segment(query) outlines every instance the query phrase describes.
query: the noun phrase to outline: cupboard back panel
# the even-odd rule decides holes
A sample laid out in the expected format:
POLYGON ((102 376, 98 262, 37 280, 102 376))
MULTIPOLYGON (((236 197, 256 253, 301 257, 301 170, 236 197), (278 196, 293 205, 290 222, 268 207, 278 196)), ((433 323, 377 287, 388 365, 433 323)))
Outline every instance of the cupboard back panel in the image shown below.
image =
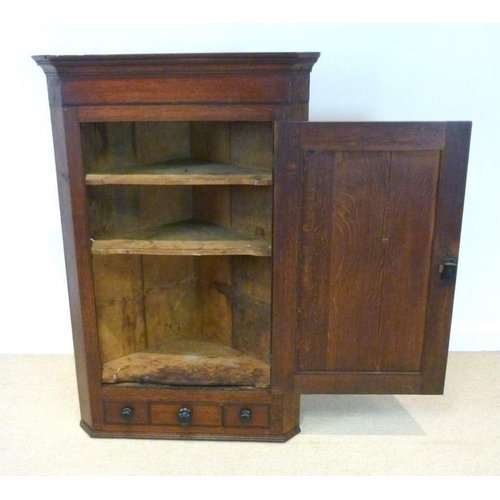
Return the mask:
MULTIPOLYGON (((201 122, 140 122, 82 123, 81 128, 84 168, 87 173, 104 173, 112 167, 129 167, 176 159, 191 158, 199 160, 218 162, 235 167, 254 167, 260 169, 273 170, 273 128, 271 122, 201 122)), ((203 185, 185 186, 89 185, 87 189, 88 205, 91 233, 94 238, 187 219, 194 217, 256 236, 270 238, 271 232, 272 187, 268 186, 203 185)))
POLYGON ((89 219, 91 237, 95 239, 116 234, 187 219, 193 216, 193 203, 192 188, 188 186, 145 186, 123 185, 107 185, 103 186, 87 186, 87 192, 89 219))
POLYGON ((98 333, 101 363, 142 350, 147 348, 146 321, 143 297, 142 263, 140 256, 133 256, 122 255, 113 257, 103 256, 93 256, 92 260, 93 276, 98 333))
POLYGON ((185 258, 174 256, 167 258, 163 257, 141 256, 142 264, 144 295, 143 294, 147 342, 148 348, 154 347, 170 340, 196 340, 200 334, 197 328, 195 311, 197 302, 197 284, 196 265, 193 258, 189 257, 185 258))
POLYGON ((266 363, 270 363, 271 345, 271 299, 272 265, 271 258, 255 257, 240 257, 234 256, 232 260, 232 290, 231 297, 233 321, 232 325, 233 347, 266 363))
POLYGON ((201 122, 189 122, 190 146, 190 156, 196 159, 223 163, 243 167, 253 167, 268 170, 273 170, 273 124, 269 122, 201 122))
POLYGON ((269 364, 271 331, 270 314, 271 262, 269 258, 233 257, 228 256, 200 257, 170 256, 166 257, 131 255, 93 255, 93 268, 99 342, 102 363, 140 351, 158 346, 166 342, 178 340, 212 342, 233 348, 269 364))
POLYGON ((152 163, 163 161, 190 157, 190 122, 102 122, 100 123, 81 123, 81 129, 82 147, 85 172, 102 172, 111 167, 122 167, 152 163))
POLYGON ((112 167, 126 167, 172 160, 189 158, 271 170, 273 165, 273 122, 181 121, 159 122, 114 122, 84 123, 80 124, 83 157, 85 172, 103 172, 112 167))

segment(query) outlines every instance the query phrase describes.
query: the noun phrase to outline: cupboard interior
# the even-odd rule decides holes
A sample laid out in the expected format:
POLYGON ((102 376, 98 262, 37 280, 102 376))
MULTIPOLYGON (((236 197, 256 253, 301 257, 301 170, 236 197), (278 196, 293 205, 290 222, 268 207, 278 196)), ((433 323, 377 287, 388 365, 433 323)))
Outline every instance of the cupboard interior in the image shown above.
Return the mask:
POLYGON ((272 185, 266 181, 252 185, 240 176, 194 177, 189 173, 169 179, 169 164, 162 175, 135 181, 126 177, 127 169, 135 173, 158 163, 191 160, 216 162, 236 171, 247 168, 272 175, 273 151, 272 124, 265 122, 140 122, 136 123, 82 123, 81 128, 85 174, 109 173, 104 184, 87 183, 88 218, 92 245, 93 276, 103 383, 151 383, 177 386, 229 386, 267 388, 270 382, 271 281, 272 185), (175 237, 172 245, 164 245, 164 236, 156 236, 155 228, 186 226, 190 229, 175 237), (220 237, 207 233, 206 224, 230 230, 231 234, 220 237), (117 168, 121 176, 113 176, 117 168))

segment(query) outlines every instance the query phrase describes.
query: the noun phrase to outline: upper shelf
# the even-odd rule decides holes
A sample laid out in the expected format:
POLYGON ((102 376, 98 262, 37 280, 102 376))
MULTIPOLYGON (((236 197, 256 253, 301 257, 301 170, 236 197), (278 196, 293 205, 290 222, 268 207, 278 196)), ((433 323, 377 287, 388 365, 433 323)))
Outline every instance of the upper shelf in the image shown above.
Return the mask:
POLYGON ((122 167, 113 168, 103 172, 90 173, 86 175, 86 185, 92 185, 207 185, 244 185, 267 186, 272 184, 272 172, 250 167, 241 167, 189 159, 158 163, 144 166, 122 167))

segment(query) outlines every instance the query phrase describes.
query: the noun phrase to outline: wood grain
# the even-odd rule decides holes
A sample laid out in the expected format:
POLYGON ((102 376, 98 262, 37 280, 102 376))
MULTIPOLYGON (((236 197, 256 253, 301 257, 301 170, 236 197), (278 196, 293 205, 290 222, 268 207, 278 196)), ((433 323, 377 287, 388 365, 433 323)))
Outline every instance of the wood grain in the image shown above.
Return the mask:
POLYGON ((120 402, 106 402, 104 405, 105 422, 108 424, 125 424, 129 425, 144 424, 148 424, 150 420, 149 417, 149 405, 142 403, 130 403, 125 404, 120 402), (130 420, 126 421, 122 418, 122 411, 124 407, 132 408, 132 416, 130 420))
POLYGON ((244 120, 259 121, 306 120, 308 113, 308 104, 303 102, 290 104, 284 103, 278 103, 244 104, 232 103, 222 106, 215 104, 200 103, 190 104, 151 104, 99 105, 95 106, 89 105, 79 106, 77 110, 80 121, 84 123, 111 122, 131 122, 164 120, 173 121, 184 121, 188 120, 199 121, 219 121, 223 120, 238 121, 244 120))
POLYGON ((191 410, 192 418, 191 422, 189 426, 221 426, 223 421, 222 412, 222 406, 218 405, 212 405, 204 404, 179 406, 179 404, 151 404, 151 422, 156 425, 179 426, 178 419, 178 412, 181 407, 185 407, 191 410))
POLYGON ((199 388, 195 391, 189 388, 176 387, 174 391, 156 387, 150 383, 147 387, 136 384, 106 384, 102 388, 106 418, 106 423, 98 432, 83 426, 90 435, 100 437, 133 437, 152 438, 159 437, 172 439, 217 439, 249 441, 285 441, 300 431, 299 422, 300 398, 299 394, 272 394, 266 390, 240 390, 236 387, 229 390, 216 390, 209 388, 199 388), (177 414, 180 408, 186 407, 192 410, 193 424, 188 426, 180 426, 177 422, 177 414), (239 419, 239 412, 245 408, 251 409, 254 417, 249 425, 243 425, 239 419), (124 407, 132 407, 134 411, 132 421, 124 421, 121 417, 121 412, 124 407), (151 415, 158 412, 163 423, 151 424, 151 415), (214 421, 219 421, 220 410, 223 416, 222 425, 213 425, 214 421))
POLYGON ((119 234, 93 241, 92 246, 92 253, 105 255, 112 254, 172 255, 242 255, 269 256, 271 252, 271 244, 268 240, 252 237, 243 233, 239 233, 217 225, 195 220, 190 220, 119 234))
POLYGON ((273 122, 237 121, 230 123, 230 159, 231 163, 240 167, 252 167, 260 169, 262 175, 266 175, 261 170, 267 170, 269 175, 272 171, 274 158, 273 151, 273 143, 274 139, 273 122))
POLYGON ((301 392, 436 393, 442 392, 446 362, 446 347, 449 338, 453 287, 439 282, 439 264, 446 255, 457 255, 470 124, 424 123, 374 124, 280 124, 278 128, 278 151, 285 146, 287 153, 279 153, 275 175, 275 215, 285 222, 275 233, 273 274, 280 280, 274 282, 274 340, 283 346, 286 338, 281 326, 284 320, 289 327, 288 337, 296 338, 297 351, 286 350, 286 360, 273 360, 273 378, 286 388, 291 366, 295 370, 294 389, 301 392), (289 244, 281 245, 277 237, 289 244))
POLYGON ((103 418, 102 408, 99 398, 101 375, 100 355, 97 338, 97 327, 92 279, 92 263, 89 249, 90 231, 87 216, 87 202, 84 181, 84 164, 81 133, 76 110, 53 106, 50 111, 55 155, 57 182, 68 286, 68 290, 76 369, 78 393, 82 421, 90 426, 97 425, 103 418))
POLYGON ((273 232, 272 331, 272 382, 274 390, 289 393, 294 392, 294 377, 296 369, 296 346, 298 307, 298 285, 299 267, 298 262, 300 223, 300 205, 301 189, 300 174, 301 154, 300 141, 301 129, 300 124, 284 123, 276 123, 276 166, 274 174, 273 197, 273 232))
POLYGON ((222 345, 232 346, 233 342, 232 335, 233 314, 229 297, 232 286, 231 257, 227 256, 196 257, 195 262, 197 273, 197 301, 195 307, 191 313, 196 314, 197 322, 197 331, 203 334, 203 340, 216 342, 222 345))
POLYGON ((259 170, 248 167, 233 167, 228 165, 206 162, 199 160, 185 159, 163 163, 134 167, 121 167, 110 169, 105 172, 86 174, 86 185, 126 184, 167 185, 230 185, 234 184, 249 185, 270 185, 272 181, 271 173, 264 173, 259 170))
MULTIPOLYGON (((103 385, 97 325, 110 319, 121 331, 120 320, 131 315, 97 308, 93 286, 95 280, 104 305, 134 297, 142 282, 142 306, 139 292, 136 301, 143 313, 148 342, 155 343, 173 335, 172 327, 182 324, 189 301, 180 297, 185 291, 199 306, 204 281, 216 298, 206 295, 207 314, 194 310, 196 325, 194 336, 204 337, 203 327, 216 328, 215 316, 221 316, 220 324, 231 321, 235 297, 247 295, 247 303, 270 303, 261 297, 271 269, 268 261, 255 284, 248 277, 252 266, 233 266, 231 256, 205 257, 221 261, 213 266, 191 256, 91 255, 91 239, 184 220, 203 213, 228 228, 232 227, 253 237, 271 239, 269 174, 273 163, 273 120, 307 119, 309 73, 319 54, 262 54, 103 56, 39 56, 34 58, 46 73, 53 119, 70 292, 83 428, 92 436, 179 437, 284 441, 299 432, 299 395, 270 394, 268 363, 242 369, 234 368, 234 373, 246 374, 246 381, 219 373, 221 379, 249 385, 209 386, 192 390, 191 386, 169 388, 155 383, 132 382, 103 385), (257 167, 266 180, 267 195, 247 208, 248 194, 233 196, 231 184, 212 187, 225 189, 220 203, 208 194, 210 178, 191 178, 186 185, 157 186, 161 179, 141 179, 142 185, 85 185, 85 177, 124 167, 131 173, 137 166, 191 157, 246 169, 257 167), (203 420, 195 429, 183 429, 163 423, 151 424, 152 409, 162 402, 176 405, 180 402, 202 406, 252 404, 269 405, 269 427, 226 427, 203 420), (120 415, 122 403, 140 405, 134 421, 124 424, 120 415), (115 262, 109 266, 97 265, 92 273, 91 260, 115 262), (177 310, 161 306, 171 299, 177 310), (260 203, 265 199, 268 206, 261 210, 260 203), (142 267, 142 281, 139 276, 139 262, 142 267)), ((149 352, 147 359, 163 356, 162 352, 149 352)), ((188 368, 185 373, 187 379, 197 373, 188 368)), ((140 321, 141 313, 132 314, 134 321, 140 321)), ((260 334, 254 327, 248 338, 260 334)), ((172 180, 180 184, 186 176, 172 180)), ((210 355, 204 367, 211 367, 210 355)), ((191 327, 185 324, 180 328, 189 331, 191 327)), ((121 348, 109 349, 118 355, 121 348)), ((245 184, 248 178, 236 180, 245 184)))
POLYGON ((271 239, 272 233, 272 187, 231 186, 231 227, 235 230, 256 238, 271 239))
POLYGON ((442 122, 408 122, 404 123, 396 122, 384 122, 356 123, 311 123, 303 129, 302 138, 302 147, 307 150, 324 151, 362 151, 396 151, 441 150, 444 146, 446 138, 446 124, 442 122))
POLYGON ((99 345, 102 363, 146 348, 147 344, 143 292, 142 269, 140 257, 136 256, 94 256, 92 260, 93 265, 94 289, 96 304, 97 325, 99 338, 99 345))
POLYGON ((300 291, 299 346, 297 357, 299 371, 419 371, 424 337, 430 250, 432 242, 439 159, 439 152, 350 152, 305 154, 302 198, 302 269, 300 291), (319 257, 312 260, 306 257, 313 254, 319 257))
POLYGON ((386 217, 384 240, 385 248, 383 281, 381 294, 379 354, 377 366, 379 371, 402 372, 409 371, 420 372, 421 366, 427 309, 431 251, 433 239, 440 155, 439 151, 429 152, 396 152, 392 154, 390 189, 386 217))
POLYGON ((195 339, 197 334, 196 325, 196 306, 197 302, 196 287, 197 278, 196 273, 196 264, 193 258, 172 256, 167 257, 147 256, 142 256, 142 270, 145 324, 147 337, 147 347, 153 347, 170 340, 184 339, 191 340, 195 339))
POLYGON ((426 331, 422 359, 422 381, 421 392, 425 394, 442 394, 444 390, 450 329, 452 318, 455 283, 442 283, 439 273, 439 266, 446 256, 452 256, 459 261, 460 240, 471 135, 472 122, 447 122, 447 142, 441 156, 440 172, 437 197, 434 236, 430 266, 428 310, 426 324, 426 331))
MULTIPOLYGON (((181 158, 186 158, 190 157, 191 136, 189 122, 181 121, 141 121, 133 122, 134 135, 132 140, 134 145, 136 165, 141 165, 174 160, 181 158)), ((116 167, 121 166, 120 162, 116 162, 113 166, 116 167)), ((107 126, 115 125, 113 122, 107 126)))
POLYGON ((92 238, 97 239, 110 234, 138 230, 142 228, 174 222, 190 218, 193 212, 193 205, 192 192, 190 186, 144 186, 122 185, 87 186, 88 208, 88 215, 92 238))
POLYGON ((272 263, 270 258, 254 257, 239 257, 232 257, 232 287, 229 298, 232 308, 233 322, 232 326, 233 340, 233 347, 266 363, 270 363, 271 349, 271 300, 272 278, 272 263))
POLYGON ((299 371, 344 370, 376 370, 376 359, 373 354, 378 350, 378 325, 384 252, 383 233, 389 183, 390 155, 386 153, 344 152, 324 152, 320 153, 305 153, 304 158, 302 180, 302 214, 301 241, 299 259, 301 272, 300 285, 297 367, 299 371))
POLYGON ((232 216, 231 209, 231 187, 226 185, 220 186, 195 186, 192 188, 193 204, 193 208, 192 212, 195 219, 201 220, 228 228, 230 228, 232 216))
POLYGON ((169 385, 212 386, 247 386, 261 388, 268 387, 270 382, 270 366, 229 347, 214 343, 206 342, 182 341, 172 341, 153 348, 116 359, 105 363, 103 367, 103 383, 137 382, 146 383, 157 383, 169 385))
POLYGON ((136 165, 135 123, 127 122, 120 122, 118 123, 86 123, 80 124, 81 132, 82 150, 85 173, 91 172, 96 173, 102 172, 117 165, 128 166, 136 165))
POLYGON ((266 405, 240 405, 225 405, 223 411, 224 425, 228 427, 242 427, 246 426, 251 427, 263 427, 265 428, 269 426, 269 420, 270 407, 266 405), (251 411, 251 417, 250 422, 246 423, 242 422, 240 415, 242 410, 247 409, 251 411))
POLYGON ((231 164, 230 145, 230 123, 225 121, 208 122, 206 121, 192 121, 190 124, 190 156, 199 160, 215 162, 216 163, 231 164))

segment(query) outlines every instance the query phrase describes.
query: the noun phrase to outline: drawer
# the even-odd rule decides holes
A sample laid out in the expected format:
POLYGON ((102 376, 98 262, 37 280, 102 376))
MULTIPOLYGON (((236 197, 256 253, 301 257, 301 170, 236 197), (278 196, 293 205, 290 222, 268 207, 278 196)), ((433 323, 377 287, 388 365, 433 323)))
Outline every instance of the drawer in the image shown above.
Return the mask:
POLYGON ((149 424, 149 417, 148 404, 140 403, 106 402, 108 403, 104 403, 104 408, 105 422, 108 424, 149 424))
POLYGON ((190 427, 195 426, 222 426, 222 407, 218 405, 200 404, 158 404, 151 404, 151 424, 178 426, 190 427))
POLYGON ((267 405, 224 405, 224 425, 227 427, 269 427, 269 413, 270 407, 267 405))

